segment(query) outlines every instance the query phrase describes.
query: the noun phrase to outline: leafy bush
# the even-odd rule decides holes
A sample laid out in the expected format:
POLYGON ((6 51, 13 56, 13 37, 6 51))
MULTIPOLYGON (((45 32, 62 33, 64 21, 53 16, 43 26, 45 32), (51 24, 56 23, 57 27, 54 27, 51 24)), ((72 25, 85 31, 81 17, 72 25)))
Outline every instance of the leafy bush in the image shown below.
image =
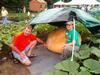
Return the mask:
POLYGON ((5 25, 0 25, 0 40, 7 44, 9 44, 11 41, 11 37, 22 30, 24 27, 25 26, 23 22, 22 22, 17 25, 13 24, 5 25))

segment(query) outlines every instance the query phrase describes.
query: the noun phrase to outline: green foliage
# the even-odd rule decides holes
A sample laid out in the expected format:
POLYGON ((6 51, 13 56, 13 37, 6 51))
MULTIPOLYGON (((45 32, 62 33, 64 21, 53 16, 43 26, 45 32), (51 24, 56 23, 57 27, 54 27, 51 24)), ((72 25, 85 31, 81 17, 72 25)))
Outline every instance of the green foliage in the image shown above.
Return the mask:
POLYGON ((75 57, 76 57, 82 60, 83 59, 85 59, 89 57, 90 55, 90 51, 92 50, 88 49, 87 50, 83 50, 78 53, 75 53, 75 57))
POLYGON ((100 13, 98 13, 98 15, 97 13, 95 17, 99 20, 100 20, 100 13))
POLYGON ((54 26, 52 26, 48 24, 39 24, 35 26, 33 30, 33 33, 37 35, 39 37, 44 41, 46 41, 49 31, 50 32, 52 31, 57 28, 54 26))
POLYGON ((75 26, 76 24, 76 30, 81 33, 87 33, 87 35, 90 33, 88 29, 81 23, 77 21, 76 22, 75 26))
MULTIPOLYGON (((24 6, 28 6, 29 4, 29 0, 1 0, 0 3, 1 4, 3 4, 3 6, 5 6, 10 9, 12 10, 16 10, 16 8, 22 8, 24 6)), ((0 5, 0 6, 1 6, 1 5, 0 5)))
POLYGON ((92 75, 87 71, 82 71, 77 74, 78 75, 92 75))
POLYGON ((99 55, 100 51, 98 48, 94 47, 91 47, 90 49, 89 45, 85 45, 87 44, 83 45, 81 46, 83 47, 81 47, 79 52, 74 54, 75 56, 76 57, 81 60, 89 58, 92 53, 95 55, 97 55, 99 58, 100 54, 99 55))
POLYGON ((94 43, 100 43, 100 33, 98 33, 98 34, 94 36, 92 34, 90 37, 90 41, 94 43))
POLYGON ((64 60, 66 61, 63 61, 57 64, 55 67, 57 69, 68 72, 68 73, 73 75, 77 74, 77 69, 79 68, 79 64, 77 62, 68 60, 64 60))
POLYGON ((8 25, 1 25, 0 28, 0 41, 2 41, 7 44, 10 44, 11 43, 11 39, 14 34, 15 36, 15 34, 20 32, 20 30, 21 32, 25 25, 23 24, 25 23, 20 22, 22 23, 19 23, 19 25, 12 24, 8 25))
POLYGON ((18 21, 22 21, 31 19, 32 17, 27 15, 27 13, 18 13, 10 12, 9 15, 8 19, 12 21, 16 21, 14 22, 18 21))
POLYGON ((53 26, 52 26, 48 24, 39 24, 35 26, 33 31, 41 32, 45 32, 48 33, 52 31, 57 27, 53 26))
POLYGON ((88 68, 81 66, 83 67, 80 67, 81 72, 84 72, 85 71, 86 73, 87 69, 88 68))
POLYGON ((88 68, 89 71, 95 73, 96 74, 100 74, 100 61, 97 61, 93 59, 88 59, 84 61, 83 64, 84 66, 88 68))
POLYGON ((57 69, 65 71, 73 72, 78 69, 79 65, 78 63, 68 60, 64 60, 66 61, 62 61, 62 62, 57 64, 55 67, 57 69), (65 66, 66 66, 66 67, 65 68, 65 66))
POLYGON ((92 48, 94 49, 90 52, 92 53, 98 57, 100 57, 100 50, 95 47, 92 48))

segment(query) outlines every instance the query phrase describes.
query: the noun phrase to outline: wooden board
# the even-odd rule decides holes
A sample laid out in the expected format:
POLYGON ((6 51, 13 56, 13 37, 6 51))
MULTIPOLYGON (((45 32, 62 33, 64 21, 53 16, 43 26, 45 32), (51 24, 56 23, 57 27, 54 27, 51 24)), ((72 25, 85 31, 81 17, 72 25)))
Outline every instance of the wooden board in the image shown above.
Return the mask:
MULTIPOLYGON (((60 28, 58 29, 53 31, 49 33, 46 43, 47 44, 47 48, 51 51, 56 53, 60 53, 60 55, 63 51, 62 46, 63 48, 63 46, 66 42, 65 31, 67 30, 64 28, 60 28)), ((81 36, 79 34, 79 40, 81 43, 81 36)))

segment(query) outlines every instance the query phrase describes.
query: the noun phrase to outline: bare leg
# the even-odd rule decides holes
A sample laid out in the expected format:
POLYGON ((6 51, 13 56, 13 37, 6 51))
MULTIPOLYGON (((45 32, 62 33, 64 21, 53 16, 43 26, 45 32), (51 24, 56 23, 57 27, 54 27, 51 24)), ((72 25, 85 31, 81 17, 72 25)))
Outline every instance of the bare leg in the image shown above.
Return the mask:
POLYGON ((25 58, 21 59, 20 57, 19 61, 23 64, 29 66, 27 65, 31 65, 31 61, 30 60, 26 55, 25 58))
POLYGON ((30 48, 28 52, 27 51, 27 56, 30 56, 33 48, 36 46, 37 42, 38 41, 34 41, 30 43, 30 48))

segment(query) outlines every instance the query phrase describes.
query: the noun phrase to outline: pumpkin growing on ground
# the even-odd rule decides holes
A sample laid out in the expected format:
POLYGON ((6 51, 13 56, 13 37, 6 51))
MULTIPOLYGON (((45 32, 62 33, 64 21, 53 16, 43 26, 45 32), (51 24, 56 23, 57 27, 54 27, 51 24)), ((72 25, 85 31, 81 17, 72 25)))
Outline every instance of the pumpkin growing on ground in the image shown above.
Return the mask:
MULTIPOLYGON (((53 31, 48 34, 48 37, 46 43, 49 50, 53 52, 61 54, 63 51, 62 47, 64 47, 62 46, 66 43, 66 39, 65 34, 66 28, 60 28, 58 29, 53 31)), ((81 43, 81 36, 79 34, 79 40, 81 43)))

